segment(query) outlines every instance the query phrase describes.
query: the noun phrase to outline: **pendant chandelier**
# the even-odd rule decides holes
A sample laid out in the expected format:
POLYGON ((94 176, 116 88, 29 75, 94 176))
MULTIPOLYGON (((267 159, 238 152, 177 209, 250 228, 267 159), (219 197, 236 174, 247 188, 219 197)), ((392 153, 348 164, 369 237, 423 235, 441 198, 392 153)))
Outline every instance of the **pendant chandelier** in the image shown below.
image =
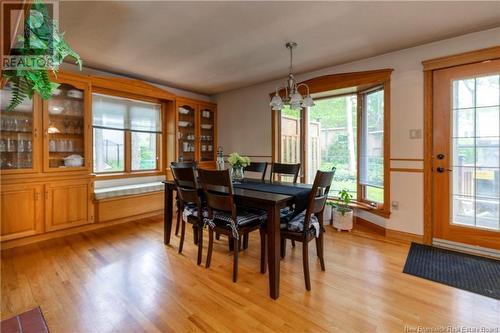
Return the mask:
POLYGON ((289 105, 292 110, 298 110, 304 107, 311 107, 315 105, 313 100, 309 92, 309 88, 306 84, 302 83, 297 84, 297 83, 292 72, 293 66, 293 49, 297 47, 297 43, 293 42, 289 42, 285 45, 290 51, 290 62, 289 73, 286 85, 285 86, 285 97, 282 99, 278 92, 279 88, 276 88, 276 94, 272 98, 270 104, 273 110, 277 111, 282 109, 285 105, 289 105), (299 89, 301 87, 305 87, 307 94, 305 98, 300 94, 299 89))

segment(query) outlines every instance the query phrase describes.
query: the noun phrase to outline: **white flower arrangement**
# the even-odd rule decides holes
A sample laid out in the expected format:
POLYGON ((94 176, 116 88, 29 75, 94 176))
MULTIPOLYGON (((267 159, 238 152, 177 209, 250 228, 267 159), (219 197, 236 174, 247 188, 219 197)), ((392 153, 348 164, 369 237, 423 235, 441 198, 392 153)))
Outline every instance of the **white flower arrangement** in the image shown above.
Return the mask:
POLYGON ((228 161, 231 166, 234 167, 238 168, 239 167, 243 167, 243 168, 249 165, 250 164, 250 160, 249 157, 244 156, 240 156, 238 153, 234 152, 229 155, 228 161))

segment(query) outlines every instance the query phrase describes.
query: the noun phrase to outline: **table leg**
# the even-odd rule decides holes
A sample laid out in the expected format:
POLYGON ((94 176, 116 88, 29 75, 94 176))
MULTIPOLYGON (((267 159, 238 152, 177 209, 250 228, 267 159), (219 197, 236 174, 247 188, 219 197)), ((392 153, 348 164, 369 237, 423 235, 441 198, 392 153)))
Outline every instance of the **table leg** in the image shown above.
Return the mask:
POLYGON ((166 183, 165 187, 164 204, 164 244, 169 246, 170 242, 170 238, 172 226, 173 210, 173 189, 170 185, 169 187, 166 183))
POLYGON ((267 230, 268 250, 268 261, 269 277, 270 297, 274 299, 278 299, 279 295, 280 269, 280 211, 278 207, 273 207, 268 210, 267 230))

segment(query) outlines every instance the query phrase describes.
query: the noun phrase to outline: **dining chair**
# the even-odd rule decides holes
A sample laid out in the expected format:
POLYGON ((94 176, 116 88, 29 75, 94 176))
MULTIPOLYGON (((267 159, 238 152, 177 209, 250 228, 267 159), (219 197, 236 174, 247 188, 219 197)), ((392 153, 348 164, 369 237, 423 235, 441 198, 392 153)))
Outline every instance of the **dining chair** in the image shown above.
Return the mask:
POLYGON ((203 206, 201 199, 198 192, 199 187, 198 186, 194 168, 190 167, 181 167, 173 166, 171 168, 177 193, 179 211, 182 211, 181 226, 181 234, 178 253, 182 253, 185 235, 185 227, 187 222, 193 225, 193 233, 198 235, 196 236, 198 249, 197 264, 200 265, 202 259, 203 237, 203 218, 207 216, 207 210, 203 206))
POLYGON ((315 238, 317 255, 320 261, 322 271, 325 271, 324 254, 324 244, 323 213, 334 174, 334 171, 320 171, 318 170, 310 193, 307 200, 308 204, 306 209, 291 219, 282 219, 280 223, 281 230, 280 235, 281 235, 280 252, 282 258, 285 258, 286 244, 286 240, 288 239, 302 243, 303 268, 306 290, 311 290, 308 255, 308 243, 315 238))
MULTIPOLYGON (((187 167, 196 169, 197 167, 197 162, 195 161, 190 161, 188 162, 171 162, 171 166, 174 167, 178 167, 185 168, 187 167)), ((179 207, 179 204, 178 195, 177 193, 176 199, 177 219, 175 230, 175 235, 177 236, 179 232, 181 211, 179 207)), ((194 236, 195 243, 196 245, 197 240, 197 236, 194 236)))
POLYGON ((261 178, 262 181, 264 181, 267 169, 268 162, 251 162, 249 165, 244 168, 244 171, 256 172, 257 173, 262 173, 261 178))
POLYGON ((295 164, 291 164, 277 163, 274 162, 271 164, 270 181, 273 181, 276 174, 281 175, 285 175, 292 176, 293 178, 293 183, 296 183, 299 175, 300 167, 300 163, 295 164))
POLYGON ((208 208, 208 217, 204 220, 209 227, 209 239, 206 263, 206 268, 210 267, 213 248, 213 244, 214 232, 226 235, 233 244, 233 282, 237 282, 238 268, 238 255, 241 243, 241 237, 248 234, 253 231, 260 230, 261 246, 261 257, 260 268, 262 273, 265 273, 266 268, 265 261, 265 230, 263 226, 267 218, 266 212, 256 209, 236 207, 234 200, 234 191, 229 170, 213 170, 199 169, 198 171, 201 184, 202 184, 208 208))

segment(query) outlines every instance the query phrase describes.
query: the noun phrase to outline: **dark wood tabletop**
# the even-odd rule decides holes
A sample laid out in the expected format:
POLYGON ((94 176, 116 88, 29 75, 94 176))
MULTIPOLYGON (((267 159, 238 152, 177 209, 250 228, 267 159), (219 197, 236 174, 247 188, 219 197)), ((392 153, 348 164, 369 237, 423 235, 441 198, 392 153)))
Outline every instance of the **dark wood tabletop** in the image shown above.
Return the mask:
MULTIPOLYGON (((236 204, 263 209, 267 211, 268 215, 267 224, 267 245, 270 297, 276 300, 279 296, 280 268, 280 210, 285 207, 293 203, 295 199, 293 195, 288 195, 263 191, 243 189, 236 186, 234 189, 234 197, 236 204)), ((164 243, 169 246, 173 220, 173 200, 174 182, 170 180, 164 181, 165 187, 164 233, 164 243)), ((275 182, 255 180, 255 182, 288 186, 292 187, 311 188, 311 185, 303 184, 295 184, 283 182, 275 182)))

